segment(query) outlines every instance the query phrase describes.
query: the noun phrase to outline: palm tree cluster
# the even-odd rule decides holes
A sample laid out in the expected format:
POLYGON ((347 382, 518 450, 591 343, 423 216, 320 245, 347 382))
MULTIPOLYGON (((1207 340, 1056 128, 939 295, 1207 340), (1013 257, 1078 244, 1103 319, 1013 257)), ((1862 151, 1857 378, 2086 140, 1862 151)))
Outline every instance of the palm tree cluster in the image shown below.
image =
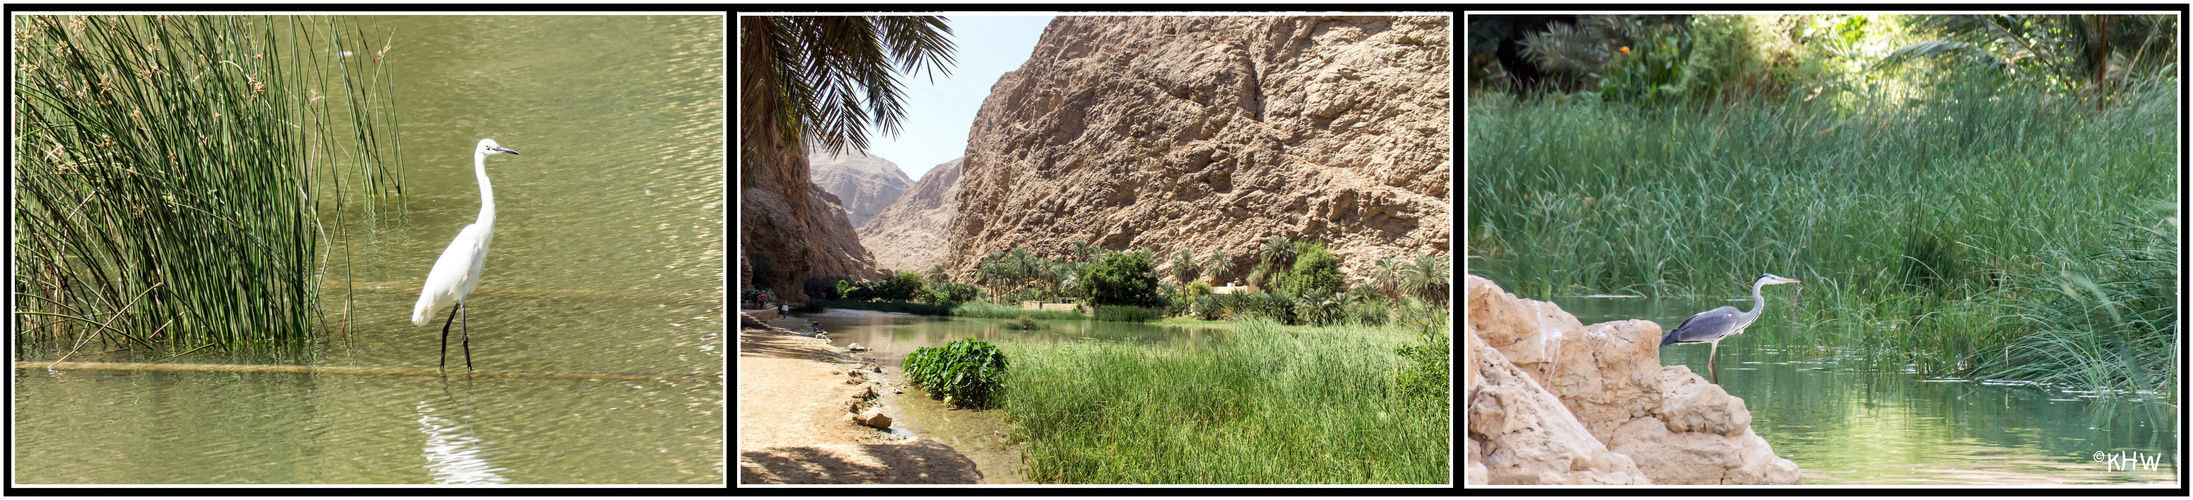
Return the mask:
POLYGON ((1389 300, 1397 300, 1400 295, 1414 296, 1438 304, 1446 303, 1451 276, 1451 259, 1445 255, 1427 253, 1413 258, 1403 259, 1392 257, 1381 258, 1374 266, 1371 286, 1389 300))
MULTIPOLYGON (((1056 260, 1031 254, 1026 248, 1017 248, 1009 252, 991 252, 978 261, 976 268, 976 281, 989 287, 1001 297, 1021 297, 1030 289, 1041 290, 1044 297, 1056 297, 1079 286, 1080 272, 1087 262, 1073 260, 1069 257, 1056 260)), ((1073 252, 1077 255, 1088 255, 1090 246, 1078 242, 1073 252)))

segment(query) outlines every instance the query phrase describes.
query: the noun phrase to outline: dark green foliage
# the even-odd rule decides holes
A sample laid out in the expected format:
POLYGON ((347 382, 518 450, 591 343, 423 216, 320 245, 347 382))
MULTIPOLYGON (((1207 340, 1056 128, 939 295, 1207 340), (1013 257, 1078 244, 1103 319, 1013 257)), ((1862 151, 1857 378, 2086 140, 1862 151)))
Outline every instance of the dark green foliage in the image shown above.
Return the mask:
POLYGON ((1199 297, 1211 294, 1213 289, 1212 285, 1203 281, 1196 281, 1189 284, 1186 289, 1190 297, 1199 297))
POLYGON ((1279 290, 1298 297, 1305 296, 1313 290, 1328 296, 1345 290, 1345 276, 1341 273, 1339 260, 1321 242, 1305 241, 1297 243, 1297 256, 1288 272, 1274 280, 1279 290))
POLYGON ((917 294, 922 288, 922 276, 918 273, 906 271, 896 273, 874 285, 875 289, 875 298, 879 300, 904 301, 917 299, 917 294))
POLYGON ((1353 324, 1371 326, 1383 325, 1387 323, 1389 315, 1390 302, 1384 299, 1373 296, 1365 295, 1359 299, 1346 302, 1343 306, 1343 321, 1353 324))
POLYGON ((1158 285, 1157 275, 1147 253, 1136 252, 1128 253, 1112 252, 1106 254, 1098 261, 1083 269, 1078 292, 1093 305, 1123 305, 1146 306, 1155 304, 1158 285))
POLYGON ((1419 338, 1414 342, 1397 347, 1394 351, 1407 360, 1406 366, 1396 376, 1395 385, 1405 399, 1424 404, 1447 404, 1451 383, 1450 369, 1451 359, 1451 345, 1449 333, 1442 324, 1438 327, 1427 326, 1422 329, 1419 338))
POLYGON ((1934 232, 1913 228, 1907 235, 1905 251, 1899 260, 1901 277, 1906 285, 1916 288, 1946 294, 1965 283, 1965 266, 1958 247, 1938 235, 1934 232))
POLYGON ((990 406, 1000 390, 1008 365, 1006 357, 992 344, 970 338, 953 341, 944 346, 919 348, 907 356, 903 362, 905 379, 917 386, 927 389, 932 398, 942 398, 949 404, 981 408, 990 406))
POLYGON ((942 288, 936 289, 936 293, 943 297, 943 303, 967 303, 967 300, 973 300, 982 293, 982 289, 966 283, 945 283, 942 288))
POLYGON ((1165 311, 1161 309, 1135 306, 1101 306, 1094 306, 1093 316, 1100 321, 1131 322, 1150 322, 1164 317, 1165 311))
POLYGON ((966 303, 952 308, 952 315, 962 317, 1016 319, 1021 316, 1027 316, 1037 319, 1056 319, 1075 320, 1088 319, 1089 316, 1075 312, 1046 310, 1033 310, 1010 306, 982 303, 966 303))
POLYGON ((1341 299, 1320 289, 1313 288, 1296 299, 1294 309, 1300 324, 1312 326, 1323 326, 1337 323, 1344 319, 1341 299))
POLYGON ((1201 295, 1194 298, 1191 305, 1192 314, 1197 318, 1208 321, 1214 321, 1224 317, 1225 311, 1220 302, 1220 295, 1201 295))
POLYGON ((837 283, 852 278, 837 276, 818 276, 804 279, 802 283, 802 290, 810 299, 831 300, 840 300, 844 298, 835 286, 837 283))
POLYGON ((1281 292, 1257 292, 1244 295, 1239 304, 1233 311, 1232 318, 1238 320, 1248 317, 1259 317, 1283 324, 1299 324, 1294 312, 1295 299, 1281 292))
POLYGON ((933 316, 945 316, 952 315, 952 306, 899 301, 834 300, 820 299, 811 299, 807 305, 814 307, 825 307, 829 308, 871 310, 933 316))

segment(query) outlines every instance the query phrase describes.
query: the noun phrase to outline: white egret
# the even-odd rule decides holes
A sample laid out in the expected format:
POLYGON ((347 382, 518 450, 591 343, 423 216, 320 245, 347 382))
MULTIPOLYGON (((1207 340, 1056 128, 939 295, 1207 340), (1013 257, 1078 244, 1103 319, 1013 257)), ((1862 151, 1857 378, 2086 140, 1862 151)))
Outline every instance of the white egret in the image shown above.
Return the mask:
POLYGON ((495 212, 491 187, 483 162, 488 155, 502 153, 517 155, 516 151, 501 147, 493 139, 482 139, 475 149, 475 167, 482 202, 477 221, 464 227, 435 263, 426 280, 414 309, 412 321, 416 326, 428 326, 432 316, 453 305, 443 328, 440 366, 446 369, 447 331, 451 322, 459 322, 468 372, 472 369, 469 353, 469 335, 459 318, 465 309, 466 298, 477 288, 492 237, 495 212))

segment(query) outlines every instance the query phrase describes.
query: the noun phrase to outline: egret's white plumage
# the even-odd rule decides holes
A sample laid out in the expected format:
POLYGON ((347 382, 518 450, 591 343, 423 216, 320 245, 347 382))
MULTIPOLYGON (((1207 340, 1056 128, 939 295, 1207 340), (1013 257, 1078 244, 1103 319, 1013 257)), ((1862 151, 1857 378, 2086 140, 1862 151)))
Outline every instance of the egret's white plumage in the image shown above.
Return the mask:
MULTIPOLYGON (((499 153, 519 154, 515 151, 501 147, 491 139, 482 139, 475 148, 475 168, 482 201, 477 221, 464 227, 438 259, 430 271, 414 308, 413 323, 418 326, 429 326, 432 317, 453 306, 462 310, 466 298, 477 288, 492 238, 495 212, 492 190, 484 165, 485 157, 499 153)), ((449 321, 445 320, 443 339, 443 353, 446 361, 446 343, 449 321)), ((465 337, 468 370, 470 365, 467 333, 465 337)), ((451 320, 456 319, 457 311, 451 311, 451 320)))

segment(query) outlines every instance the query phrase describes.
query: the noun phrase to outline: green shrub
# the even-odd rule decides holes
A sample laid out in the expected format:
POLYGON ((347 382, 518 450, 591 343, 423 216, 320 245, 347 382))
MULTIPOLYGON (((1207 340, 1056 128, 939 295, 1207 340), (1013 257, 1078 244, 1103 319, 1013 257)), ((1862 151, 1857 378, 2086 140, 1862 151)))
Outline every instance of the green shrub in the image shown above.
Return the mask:
POLYGON ((1157 276, 1147 254, 1140 252, 1123 253, 1111 252, 1083 269, 1078 292, 1093 305, 1122 305, 1145 306, 1155 304, 1158 285, 1157 276))
POLYGON ((1296 242, 1296 257, 1288 271, 1272 279, 1279 290, 1297 297, 1304 297, 1311 290, 1318 290, 1328 296, 1345 290, 1345 276, 1341 273, 1338 259, 1322 243, 1313 241, 1296 242))
POLYGON ((1367 296, 1362 296, 1357 300, 1348 302, 1343 305, 1343 321, 1357 325, 1368 326, 1377 326, 1386 324, 1389 316, 1390 303, 1383 299, 1367 296))
POLYGON ((1100 321, 1133 322, 1147 322, 1156 320, 1165 316, 1163 309, 1133 306, 1101 306, 1094 306, 1094 318, 1100 321))
POLYGON ((1396 347, 1395 352, 1408 360, 1407 366, 1396 375, 1396 386, 1405 399, 1419 402, 1443 404, 1447 402, 1451 384, 1450 372, 1451 348, 1450 336, 1443 325, 1439 327, 1427 326, 1422 329, 1419 337, 1415 342, 1396 347))
POLYGON ((886 279, 874 283, 875 299, 879 300, 900 301, 916 300, 923 286, 921 274, 909 271, 895 273, 886 279))
POLYGON ((1323 326, 1340 322, 1343 318, 1340 300, 1336 297, 1322 289, 1310 288, 1294 302, 1294 310, 1301 324, 1313 326, 1323 326))
POLYGON ((1293 298, 1281 292, 1259 292, 1244 295, 1240 300, 1240 304, 1234 308, 1231 316, 1237 320, 1252 316, 1265 318, 1283 324, 1298 324, 1293 311, 1295 303, 1293 298))
POLYGON ((1208 321, 1214 321, 1223 317, 1226 312, 1221 303, 1220 295, 1202 295, 1193 298, 1192 313, 1196 318, 1208 321))
POLYGON ((950 342, 944 346, 919 348, 905 358, 903 364, 905 378, 912 383, 927 390, 932 398, 941 398, 949 405, 958 405, 981 408, 990 406, 998 392, 1007 369, 1007 359, 995 346, 986 342, 969 338, 950 342))
POLYGON ((863 301, 812 299, 807 303, 811 306, 844 309, 852 309, 871 310, 933 316, 944 316, 951 315, 952 308, 941 305, 927 304, 899 301, 863 301))
POLYGON ((962 303, 976 300, 980 296, 980 291, 977 287, 961 283, 946 282, 933 291, 940 297, 939 303, 962 303))
POLYGON ((1212 293, 1213 288, 1209 283, 1202 281, 1196 281, 1191 283, 1187 287, 1187 291, 1191 298, 1205 296, 1212 293))

